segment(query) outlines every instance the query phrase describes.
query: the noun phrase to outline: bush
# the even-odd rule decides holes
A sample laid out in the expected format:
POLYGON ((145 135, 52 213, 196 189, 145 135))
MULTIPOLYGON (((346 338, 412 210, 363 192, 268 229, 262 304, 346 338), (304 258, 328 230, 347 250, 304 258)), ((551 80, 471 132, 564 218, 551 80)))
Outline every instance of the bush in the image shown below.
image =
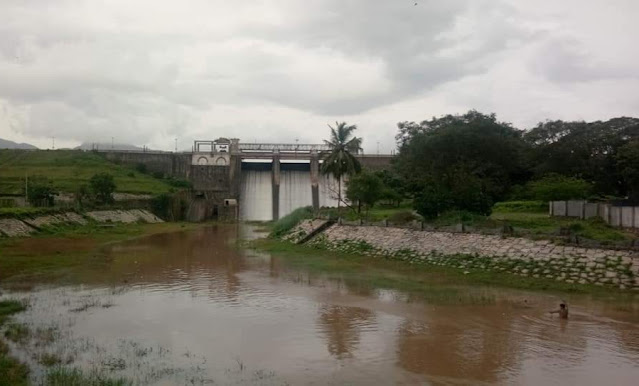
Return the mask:
POLYGON ((152 212, 157 215, 157 216, 166 220, 170 218, 171 201, 172 199, 169 194, 163 193, 152 198, 151 203, 152 212))
POLYGON ((313 208, 309 206, 307 207, 299 208, 295 210, 289 214, 281 218, 274 223, 272 229, 270 236, 273 237, 281 237, 292 229, 300 222, 305 219, 313 218, 313 208))
POLYGON ((138 163, 135 168, 138 172, 142 174, 146 174, 148 170, 147 169, 147 165, 143 163, 138 163))
POLYGON ((53 206, 55 196, 59 194, 53 187, 48 178, 39 176, 30 178, 28 181, 27 194, 28 201, 34 206, 53 206))
POLYGON ((493 207, 493 212, 508 213, 542 213, 548 211, 548 204, 543 201, 539 201, 525 200, 523 201, 508 201, 496 203, 493 207))
POLYGON ((178 188, 184 188, 188 189, 191 188, 191 183, 188 181, 179 179, 171 178, 167 181, 170 186, 178 188))
POLYGON ((592 189, 592 185, 588 182, 582 179, 553 174, 538 180, 529 182, 526 186, 531 198, 535 200, 546 201, 544 202, 559 200, 584 199, 588 197, 592 189))
POLYGON ((390 216, 388 217, 388 221, 392 223, 393 224, 404 224, 420 220, 420 217, 413 213, 413 211, 405 210, 407 211, 399 211, 394 213, 390 216))
POLYGON ((108 173, 98 173, 91 177, 90 184, 91 190, 95 196, 97 201, 104 204, 113 202, 113 198, 112 195, 115 190, 116 186, 112 175, 108 173))
POLYGON ((157 179, 163 179, 164 177, 164 173, 156 171, 152 173, 152 176, 157 179))

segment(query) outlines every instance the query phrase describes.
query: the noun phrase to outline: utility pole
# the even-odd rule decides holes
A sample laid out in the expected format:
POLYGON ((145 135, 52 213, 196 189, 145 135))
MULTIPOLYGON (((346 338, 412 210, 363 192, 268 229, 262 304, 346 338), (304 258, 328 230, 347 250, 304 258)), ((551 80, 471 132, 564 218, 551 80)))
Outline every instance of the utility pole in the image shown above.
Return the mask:
POLYGON ((379 155, 379 144, 380 144, 378 140, 377 142, 377 155, 379 155))
POLYGON ((178 138, 175 138, 175 152, 177 153, 178 150, 177 145, 178 138))
POLYGON ((114 138, 112 135, 111 139, 112 139, 111 143, 112 141, 111 148, 113 151, 114 149, 114 138))
POLYGON ((52 137, 52 150, 55 150, 55 137, 52 137))
POLYGON ((28 203, 28 176, 26 172, 25 173, 25 202, 28 203))

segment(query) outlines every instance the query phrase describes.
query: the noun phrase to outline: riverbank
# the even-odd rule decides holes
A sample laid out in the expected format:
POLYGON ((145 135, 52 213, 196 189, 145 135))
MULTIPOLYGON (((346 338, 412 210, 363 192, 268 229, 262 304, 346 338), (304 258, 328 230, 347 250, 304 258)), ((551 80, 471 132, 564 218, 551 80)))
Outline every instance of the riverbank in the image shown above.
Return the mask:
MULTIPOLYGON (((431 270, 435 267, 444 267, 458 271, 465 276, 475 277, 520 288, 552 288, 564 291, 602 292, 601 287, 607 290, 639 290, 639 260, 635 252, 614 250, 579 248, 554 244, 546 240, 532 240, 520 238, 466 233, 437 232, 398 228, 371 226, 349 226, 336 224, 311 237, 302 248, 307 250, 316 249, 338 253, 353 254, 399 261, 431 270)), ((303 220, 281 239, 294 244, 306 238, 322 225, 323 221, 303 220)))

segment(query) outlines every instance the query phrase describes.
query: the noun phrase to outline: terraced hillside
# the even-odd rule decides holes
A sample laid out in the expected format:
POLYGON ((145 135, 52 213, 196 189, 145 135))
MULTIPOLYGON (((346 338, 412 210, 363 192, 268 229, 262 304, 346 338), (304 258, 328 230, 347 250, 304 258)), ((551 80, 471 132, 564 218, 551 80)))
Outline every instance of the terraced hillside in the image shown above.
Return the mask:
POLYGON ((113 175, 117 186, 116 190, 123 193, 154 194, 166 192, 170 189, 170 185, 165 181, 139 172, 127 167, 117 165, 106 160, 98 154, 76 150, 0 150, 0 195, 15 194, 22 194, 25 176, 44 176, 50 179, 55 187, 62 192, 74 192, 81 183, 87 183, 94 174, 102 172, 107 172, 113 175))

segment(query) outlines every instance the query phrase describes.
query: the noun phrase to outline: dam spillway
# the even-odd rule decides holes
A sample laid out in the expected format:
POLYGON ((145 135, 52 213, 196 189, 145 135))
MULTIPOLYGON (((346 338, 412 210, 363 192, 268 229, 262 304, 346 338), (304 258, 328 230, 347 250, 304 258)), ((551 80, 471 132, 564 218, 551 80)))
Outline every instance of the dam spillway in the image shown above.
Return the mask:
POLYGON ((287 215, 296 209, 307 206, 322 207, 328 207, 337 206, 337 185, 334 177, 318 174, 316 187, 317 197, 314 202, 313 193, 313 173, 311 173, 311 162, 307 160, 297 160, 293 162, 281 162, 279 166, 279 176, 275 175, 278 167, 269 162, 253 160, 254 161, 242 161, 242 178, 240 192, 240 218, 245 221, 270 221, 287 215))

